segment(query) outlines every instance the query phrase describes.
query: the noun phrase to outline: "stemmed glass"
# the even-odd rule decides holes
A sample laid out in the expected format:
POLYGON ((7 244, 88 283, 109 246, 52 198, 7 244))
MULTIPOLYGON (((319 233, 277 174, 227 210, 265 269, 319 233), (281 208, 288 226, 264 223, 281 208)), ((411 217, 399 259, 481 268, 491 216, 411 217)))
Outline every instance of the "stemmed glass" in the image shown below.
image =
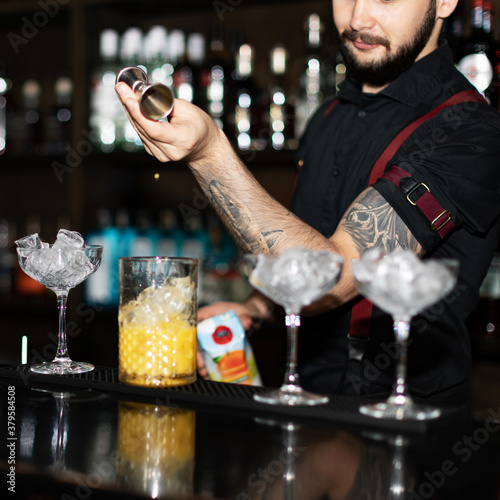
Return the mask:
POLYGON ((103 247, 98 245, 93 246, 56 248, 52 245, 47 245, 41 248, 30 246, 17 248, 18 258, 21 269, 32 278, 54 292, 57 297, 59 316, 58 343, 56 354, 53 361, 40 363, 31 367, 31 371, 42 374, 77 374, 93 370, 94 366, 89 363, 72 361, 68 353, 66 327, 66 318, 67 298, 70 290, 82 282, 99 268, 101 261, 103 247))
POLYGON ((411 419, 424 420, 436 418, 441 414, 441 409, 421 406, 415 403, 407 391, 406 383, 407 367, 407 351, 411 320, 418 313, 447 295, 456 284, 458 269, 458 261, 447 259, 440 260, 434 259, 420 260, 411 251, 397 250, 390 253, 385 253, 379 250, 372 250, 365 253, 361 259, 352 261, 352 271, 359 291, 381 309, 390 314, 393 319, 393 328, 396 340, 400 347, 395 380, 392 393, 385 402, 360 406, 360 412, 373 417, 400 420, 411 419))
POLYGON ((328 251, 317 252, 297 247, 289 249, 278 255, 259 254, 246 256, 247 263, 251 266, 249 280, 252 286, 276 303, 284 307, 286 315, 285 320, 287 331, 287 365, 283 384, 279 389, 255 394, 254 399, 260 402, 279 405, 314 405, 328 403, 328 397, 311 393, 301 388, 297 368, 297 355, 298 329, 300 325, 300 313, 303 307, 324 296, 336 285, 340 277, 343 261, 340 256, 328 251))

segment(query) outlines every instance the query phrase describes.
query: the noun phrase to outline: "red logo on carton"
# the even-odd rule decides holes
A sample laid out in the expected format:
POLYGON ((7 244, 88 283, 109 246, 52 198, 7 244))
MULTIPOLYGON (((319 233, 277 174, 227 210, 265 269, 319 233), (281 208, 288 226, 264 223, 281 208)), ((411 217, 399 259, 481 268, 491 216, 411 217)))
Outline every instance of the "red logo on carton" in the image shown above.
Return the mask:
POLYGON ((232 331, 226 326, 222 325, 217 327, 212 335, 212 337, 215 343, 219 345, 223 345, 228 343, 232 341, 233 335, 232 331))

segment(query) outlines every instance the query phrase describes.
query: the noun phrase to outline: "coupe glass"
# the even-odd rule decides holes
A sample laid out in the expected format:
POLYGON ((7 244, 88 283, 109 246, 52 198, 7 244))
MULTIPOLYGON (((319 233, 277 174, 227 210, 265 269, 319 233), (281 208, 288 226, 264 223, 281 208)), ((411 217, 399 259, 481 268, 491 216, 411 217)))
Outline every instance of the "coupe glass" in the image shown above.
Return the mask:
POLYGON ((297 355, 298 329, 300 325, 300 313, 303 307, 324 296, 337 284, 341 273, 343 258, 329 251, 316 252, 301 248, 291 248, 278 255, 259 254, 246 256, 247 262, 252 266, 249 278, 251 285, 265 295, 274 302, 284 307, 286 315, 285 319, 287 330, 287 365, 283 385, 278 389, 253 395, 256 400, 264 403, 282 405, 314 405, 328 403, 328 397, 311 393, 301 388, 297 371, 297 355))
POLYGON ((439 260, 435 259, 421 260, 410 251, 398 250, 388 253, 377 250, 372 250, 365 253, 361 259, 352 261, 352 271, 360 292, 380 308, 392 316, 395 338, 400 347, 395 380, 392 393, 385 402, 360 406, 360 412, 374 417, 401 420, 410 419, 425 420, 438 417, 442 412, 437 408, 426 407, 416 404, 407 392, 406 380, 407 368, 407 350, 411 321, 415 315, 447 295, 455 287, 458 271, 458 261, 447 259, 439 260))
POLYGON ((66 327, 66 318, 67 298, 70 290, 82 282, 100 267, 103 246, 94 245, 81 248, 55 248, 48 246, 41 248, 26 247, 17 249, 19 263, 22 270, 31 277, 55 293, 57 297, 59 316, 58 343, 56 355, 53 361, 40 363, 31 367, 32 372, 44 374, 77 374, 93 370, 94 366, 89 363, 72 361, 68 353, 66 327))

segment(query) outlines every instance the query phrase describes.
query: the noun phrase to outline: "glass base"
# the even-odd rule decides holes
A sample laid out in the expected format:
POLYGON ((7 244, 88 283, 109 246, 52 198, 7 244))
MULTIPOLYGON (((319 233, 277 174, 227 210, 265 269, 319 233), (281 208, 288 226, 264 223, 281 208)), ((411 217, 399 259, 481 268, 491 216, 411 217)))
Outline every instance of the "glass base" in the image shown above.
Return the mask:
POLYGON ((95 368, 92 364, 84 362, 77 362, 70 360, 69 361, 57 362, 44 362, 31 366, 30 371, 40 374, 63 375, 70 375, 83 373, 91 371, 95 368))
POLYGON ((285 385, 278 389, 261 393, 254 394, 254 399, 259 402, 268 404, 293 406, 298 405, 318 405, 328 403, 329 399, 328 397, 312 393, 304 390, 299 387, 291 385, 285 385))
POLYGON ((441 414, 441 410, 436 408, 421 406, 409 401, 400 404, 388 401, 374 404, 364 405, 359 408, 360 413, 376 418, 382 419, 405 420, 428 420, 438 418, 441 414))

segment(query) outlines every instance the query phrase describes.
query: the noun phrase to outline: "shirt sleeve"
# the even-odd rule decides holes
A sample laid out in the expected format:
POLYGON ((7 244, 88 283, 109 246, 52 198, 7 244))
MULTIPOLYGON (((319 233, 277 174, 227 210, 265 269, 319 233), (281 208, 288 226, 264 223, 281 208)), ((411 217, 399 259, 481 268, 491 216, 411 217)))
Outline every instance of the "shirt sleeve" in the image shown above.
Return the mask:
MULTIPOLYGON (((476 103, 467 103, 443 110, 441 114, 420 126, 402 146, 386 167, 386 171, 393 166, 398 166, 408 172, 420 187, 413 192, 411 197, 413 202, 428 189, 442 208, 450 212, 455 229, 463 228, 474 234, 485 234, 500 215, 500 114, 486 104, 476 103)), ((381 177, 373 186, 394 208, 426 251, 430 252, 441 243, 442 238, 432 227, 430 222, 417 206, 410 202, 405 192, 388 179, 381 177)))

